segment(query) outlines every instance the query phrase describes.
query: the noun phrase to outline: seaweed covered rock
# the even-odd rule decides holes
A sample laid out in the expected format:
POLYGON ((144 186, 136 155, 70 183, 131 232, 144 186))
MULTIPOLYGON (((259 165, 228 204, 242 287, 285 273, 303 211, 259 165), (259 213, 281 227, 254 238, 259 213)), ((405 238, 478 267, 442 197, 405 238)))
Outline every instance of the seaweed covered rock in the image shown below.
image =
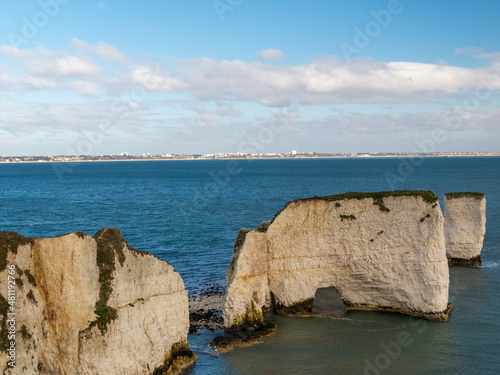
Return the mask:
POLYGON ((448 259, 450 264, 462 265, 481 266, 481 261, 480 256, 486 230, 486 203, 485 194, 474 192, 457 192, 444 195, 444 207, 446 250, 448 259))
POLYGON ((451 306, 448 302, 449 274, 445 248, 443 217, 436 195, 428 191, 395 191, 370 193, 350 193, 296 200, 289 203, 269 222, 255 230, 241 230, 236 241, 232 260, 227 272, 227 297, 224 314, 225 326, 228 330, 234 330, 243 324, 263 322, 263 311, 270 309, 286 314, 311 313, 316 291, 320 288, 336 287, 347 309, 390 311, 417 316, 432 320, 447 320, 451 306))
MULTIPOLYGON (((6 293, 9 272, 14 268, 16 291, 14 310, 17 314, 15 342, 16 352, 16 367, 9 366, 5 348, 10 342, 5 336, 10 310, 3 308, 0 312, 1 333, 0 338, 0 369, 7 374, 147 374, 171 362, 176 350, 182 346, 183 363, 187 362, 187 335, 189 327, 188 298, 182 279, 172 266, 150 254, 136 250, 128 245, 118 230, 102 228, 93 238, 79 232, 53 238, 28 239, 11 232, 0 232, 0 306, 8 297, 6 293)), ((196 360, 191 352, 190 361, 196 360)))

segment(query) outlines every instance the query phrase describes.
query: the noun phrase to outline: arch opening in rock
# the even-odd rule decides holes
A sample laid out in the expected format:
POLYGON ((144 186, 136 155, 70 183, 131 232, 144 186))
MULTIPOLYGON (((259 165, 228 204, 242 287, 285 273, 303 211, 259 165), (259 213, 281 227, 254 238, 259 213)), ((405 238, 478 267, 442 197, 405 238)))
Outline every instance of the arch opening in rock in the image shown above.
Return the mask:
POLYGON ((333 286, 329 287, 318 288, 315 294, 312 310, 313 313, 320 313, 318 314, 326 313, 331 314, 329 313, 341 314, 346 311, 346 306, 342 300, 340 295, 337 289, 333 286))
POLYGON ((307 314, 313 311, 314 300, 321 303, 323 291, 316 297, 318 287, 334 286, 339 291, 348 310, 391 311, 438 321, 447 321, 451 308, 448 299, 449 274, 446 254, 443 216, 436 195, 429 191, 394 191, 388 192, 338 194, 330 196, 301 199, 290 202, 270 221, 263 223, 257 230, 243 229, 238 234, 227 276, 228 289, 224 313, 225 328, 232 329, 247 323, 263 322, 263 312, 272 309, 279 314, 307 314))

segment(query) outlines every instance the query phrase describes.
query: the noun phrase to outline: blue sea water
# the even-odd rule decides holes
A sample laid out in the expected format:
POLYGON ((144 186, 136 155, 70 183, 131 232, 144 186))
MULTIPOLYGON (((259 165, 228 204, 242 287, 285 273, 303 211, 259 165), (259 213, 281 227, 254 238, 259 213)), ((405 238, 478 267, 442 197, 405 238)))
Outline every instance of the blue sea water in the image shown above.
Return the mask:
POLYGON ((172 264, 182 276, 188 289, 193 290, 207 284, 225 284, 225 272, 231 258, 234 241, 240 227, 256 228, 262 220, 271 219, 289 200, 317 195, 326 195, 350 191, 373 191, 403 189, 430 189, 440 196, 451 191, 480 191, 487 194, 487 230, 482 257, 484 266, 480 268, 451 268, 450 301, 456 306, 448 323, 435 323, 390 313, 348 312, 339 317, 292 318, 272 316, 280 327, 274 335, 251 347, 214 357, 207 345, 216 333, 206 332, 199 336, 190 335, 189 340, 193 350, 201 356, 190 374, 494 374, 500 373, 500 178, 500 157, 454 157, 413 159, 382 158, 328 159, 101 162, 73 164, 0 164, 0 230, 15 231, 27 237, 44 237, 79 231, 92 235, 102 227, 118 227, 131 246, 150 252, 172 264))

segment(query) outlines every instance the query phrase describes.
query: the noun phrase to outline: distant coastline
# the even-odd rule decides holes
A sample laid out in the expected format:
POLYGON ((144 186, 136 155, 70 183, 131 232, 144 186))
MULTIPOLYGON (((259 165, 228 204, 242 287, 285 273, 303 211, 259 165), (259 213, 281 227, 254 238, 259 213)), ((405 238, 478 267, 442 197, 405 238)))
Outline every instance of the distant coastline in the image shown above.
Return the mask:
POLYGON ((123 161, 153 161, 176 160, 266 160, 305 159, 335 159, 358 158, 404 158, 427 157, 475 157, 500 156, 500 152, 461 152, 431 153, 322 153, 294 153, 281 154, 277 153, 247 154, 231 153, 203 154, 180 154, 152 155, 148 154, 138 155, 129 155, 125 153, 120 155, 80 155, 58 156, 0 156, 0 163, 67 163, 90 162, 123 161))

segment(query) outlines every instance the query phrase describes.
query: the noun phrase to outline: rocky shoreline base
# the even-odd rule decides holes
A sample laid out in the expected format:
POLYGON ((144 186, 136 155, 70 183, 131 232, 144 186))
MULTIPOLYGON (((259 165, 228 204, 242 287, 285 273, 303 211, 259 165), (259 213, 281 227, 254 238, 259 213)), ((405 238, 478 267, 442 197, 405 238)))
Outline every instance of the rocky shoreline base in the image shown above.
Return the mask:
POLYGON ((189 303, 189 318, 190 324, 189 333, 196 334, 199 329, 206 329, 211 331, 224 329, 223 312, 226 297, 226 293, 224 288, 220 286, 208 286, 190 294, 189 303))
POLYGON ((247 323, 243 324, 233 329, 226 329, 223 335, 213 339, 209 345, 216 348, 215 354, 223 354, 228 352, 232 349, 246 347, 252 345, 263 338, 268 336, 276 330, 277 326, 276 324, 268 321, 261 323, 251 324, 247 323))
POLYGON ((222 354, 234 349, 249 346, 276 331, 277 325, 271 322, 266 321, 256 324, 244 324, 234 329, 225 329, 222 315, 226 298, 226 293, 224 287, 211 285, 198 290, 190 294, 189 303, 190 329, 189 327, 189 334, 198 334, 198 330, 224 330, 224 334, 213 339, 209 346, 216 348, 215 354, 222 354))

